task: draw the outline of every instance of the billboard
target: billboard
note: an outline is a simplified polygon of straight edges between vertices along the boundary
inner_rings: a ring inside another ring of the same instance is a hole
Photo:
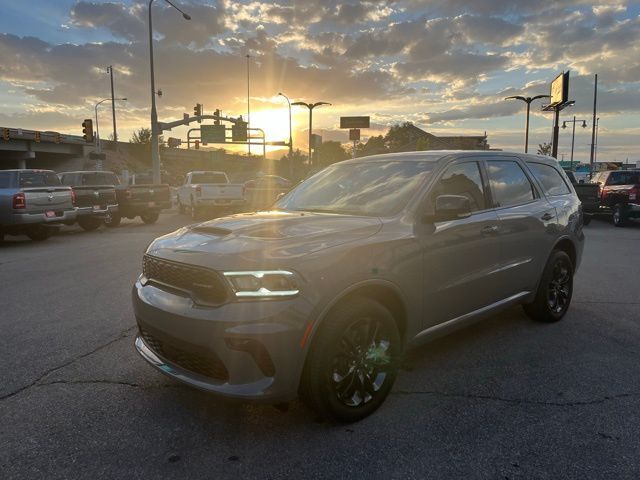
[[[569,71],[560,74],[552,81],[551,86],[550,98],[550,102],[549,106],[555,106],[564,104],[568,101],[569,81]]]
[[[346,129],[346,128],[350,129],[359,128],[370,128],[370,116],[349,116],[347,117],[340,117],[340,128]]]

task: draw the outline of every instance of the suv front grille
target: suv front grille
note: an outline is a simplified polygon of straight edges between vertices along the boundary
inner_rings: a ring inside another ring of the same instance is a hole
[[[143,275],[152,283],[183,291],[191,296],[196,303],[211,306],[217,306],[227,301],[227,289],[223,280],[215,271],[203,268],[162,259],[145,254],[143,260]]]
[[[202,354],[194,353],[175,346],[170,342],[160,339],[141,327],[140,328],[140,334],[148,346],[156,353],[165,359],[189,371],[217,380],[224,381],[228,381],[229,375],[225,365],[214,352],[208,351]]]

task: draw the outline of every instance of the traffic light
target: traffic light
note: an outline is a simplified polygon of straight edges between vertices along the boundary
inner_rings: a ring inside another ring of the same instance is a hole
[[[82,129],[83,135],[83,139],[88,143],[93,143],[94,139],[93,130],[93,124],[91,119],[85,119],[82,124],[83,130]]]
[[[214,114],[217,118],[214,120],[214,124],[216,125],[220,125],[220,121],[219,117],[221,116],[221,111],[218,109],[216,109]]]
[[[200,147],[200,142],[199,140],[195,140],[195,148],[197,151]]]
[[[41,139],[41,133],[37,131],[35,132],[34,133],[34,138],[36,143],[40,143]]]
[[[194,116],[196,117],[200,117],[202,114],[203,108],[202,104],[197,103],[194,107]],[[199,118],[197,119],[198,123],[201,123],[201,119]]]
[[[2,135],[3,140],[8,141],[10,140],[10,129],[8,128],[3,128]]]

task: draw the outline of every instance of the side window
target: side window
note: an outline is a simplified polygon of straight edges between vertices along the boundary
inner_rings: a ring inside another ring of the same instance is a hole
[[[451,166],[445,171],[432,191],[431,196],[431,201],[435,204],[436,197],[442,195],[459,195],[467,197],[470,202],[472,212],[486,209],[485,194],[481,175],[478,162],[468,162]]]
[[[539,182],[541,183],[546,194],[550,196],[557,196],[572,193],[560,174],[555,168],[549,165],[537,163],[529,163],[528,165],[530,169]]]
[[[533,187],[520,165],[514,161],[500,161],[487,161],[489,180],[494,202],[494,207],[504,207],[522,204],[535,200]]]

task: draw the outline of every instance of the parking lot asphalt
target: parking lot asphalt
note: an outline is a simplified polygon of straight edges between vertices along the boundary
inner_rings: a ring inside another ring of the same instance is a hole
[[[228,402],[178,384],[151,369],[135,353],[130,288],[140,269],[142,253],[152,239],[189,222],[186,216],[163,214],[156,226],[126,220],[120,228],[87,233],[71,226],[42,244],[10,236],[0,249],[0,478],[261,478],[501,478],[640,478],[640,297],[637,291],[640,263],[640,222],[622,230],[598,218],[585,228],[586,246],[570,311],[561,323],[540,325],[527,319],[519,308],[514,308],[409,353],[389,400],[373,416],[353,425],[320,424],[300,402],[291,403],[287,412],[270,406]]]

